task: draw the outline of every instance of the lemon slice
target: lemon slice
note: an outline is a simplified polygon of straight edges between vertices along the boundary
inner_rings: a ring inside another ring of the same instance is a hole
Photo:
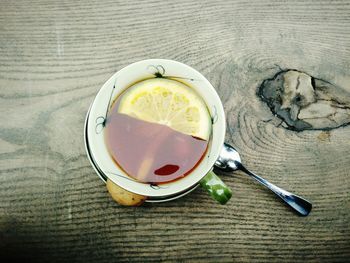
[[[206,105],[201,97],[190,87],[180,82],[173,80],[161,78],[155,78],[142,81],[136,84],[130,88],[123,94],[119,105],[118,112],[146,121],[166,125],[177,131],[203,139],[208,140],[211,132],[211,120],[209,112]]]

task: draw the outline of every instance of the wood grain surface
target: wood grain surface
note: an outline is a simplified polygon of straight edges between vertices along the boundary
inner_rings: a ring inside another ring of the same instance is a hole
[[[0,261],[6,263],[18,258],[26,262],[308,262],[347,262],[350,256],[350,127],[346,126],[328,131],[312,130],[297,132],[286,129],[257,95],[259,85],[282,69],[296,69],[332,83],[339,88],[350,92],[350,1],[229,1],[225,0],[205,1],[120,1],[110,0],[68,1],[44,0],[20,1],[0,0]],[[110,199],[104,184],[95,173],[87,159],[83,142],[83,128],[85,115],[91,102],[101,86],[113,73],[130,63],[147,58],[165,58],[177,60],[192,66],[205,75],[217,90],[224,104],[227,121],[226,140],[238,149],[247,167],[280,186],[303,196],[314,202],[313,212],[307,217],[299,217],[268,191],[239,172],[221,176],[233,191],[233,197],[226,206],[217,205],[201,188],[176,201],[133,208],[121,207]]]

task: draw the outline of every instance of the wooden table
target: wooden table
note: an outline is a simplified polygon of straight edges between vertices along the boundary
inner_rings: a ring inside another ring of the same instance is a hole
[[[76,262],[236,262],[344,262],[350,259],[350,126],[345,126],[328,131],[318,130],[295,131],[286,128],[257,95],[257,89],[264,80],[272,77],[281,70],[296,69],[334,84],[335,88],[350,93],[350,8],[349,1],[195,1],[149,1],[137,2],[108,0],[72,1],[52,1],[48,0],[18,1],[1,0],[0,5],[0,246],[1,259],[21,259],[25,262]],[[227,205],[219,206],[200,188],[176,201],[158,204],[147,204],[138,208],[122,207],[111,200],[103,183],[91,167],[84,150],[83,137],[84,118],[90,104],[103,83],[116,71],[133,62],[147,58],[167,58],[183,62],[195,68],[205,75],[217,90],[223,101],[227,120],[227,141],[239,150],[247,167],[280,186],[306,197],[314,203],[313,212],[307,217],[299,217],[272,194],[240,172],[221,177],[233,189],[233,197]]]

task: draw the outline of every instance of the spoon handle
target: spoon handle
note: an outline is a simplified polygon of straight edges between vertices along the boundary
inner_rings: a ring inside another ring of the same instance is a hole
[[[260,183],[268,188],[278,196],[287,204],[293,208],[295,210],[301,215],[303,216],[307,216],[310,212],[312,208],[312,204],[303,198],[293,194],[269,182],[263,178],[257,175],[250,171],[246,168],[239,162],[238,161],[234,161],[234,163],[238,169],[244,172],[252,177]]]

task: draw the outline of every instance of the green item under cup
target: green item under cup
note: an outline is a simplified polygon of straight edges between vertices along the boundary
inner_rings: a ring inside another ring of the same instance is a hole
[[[205,189],[211,196],[214,200],[218,201],[222,205],[226,204],[231,197],[232,196],[232,192],[230,188],[212,171],[210,171],[200,182],[201,187]]]

